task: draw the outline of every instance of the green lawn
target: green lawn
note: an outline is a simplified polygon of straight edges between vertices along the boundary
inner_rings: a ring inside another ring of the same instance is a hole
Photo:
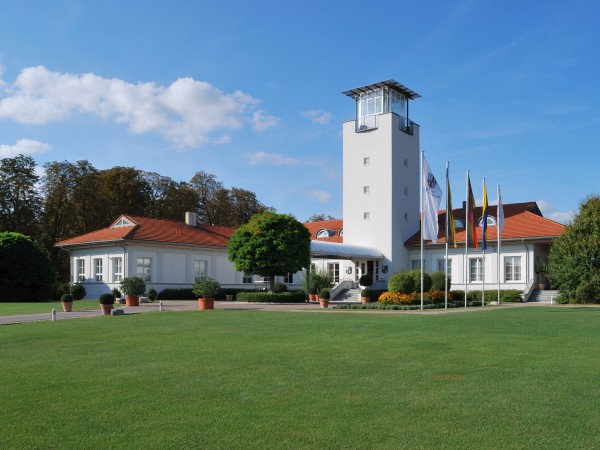
[[[43,313],[50,313],[54,309],[59,312],[64,310],[60,301],[49,301],[47,302],[0,302],[0,316]],[[94,309],[99,309],[99,302],[96,298],[95,300],[79,300],[73,302],[73,311],[78,311]]]
[[[439,448],[554,448],[575,449],[600,448],[600,308],[525,307],[442,315],[413,315],[392,313],[328,312],[297,313],[254,311],[165,312],[0,326],[0,410],[1,448],[220,448],[224,449],[359,448]]]

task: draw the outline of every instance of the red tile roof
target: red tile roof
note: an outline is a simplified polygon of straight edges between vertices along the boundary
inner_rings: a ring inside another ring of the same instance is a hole
[[[521,239],[554,238],[564,233],[564,225],[544,218],[535,202],[523,202],[503,205],[505,221],[501,236],[501,240]],[[438,215],[438,244],[445,244],[445,231],[446,211],[441,211]],[[497,226],[488,226],[486,234],[488,241],[497,241]],[[420,230],[405,242],[406,246],[420,245]],[[456,240],[464,245],[466,232],[464,228],[456,228]],[[453,209],[454,218],[465,220],[464,208],[459,209]],[[491,204],[488,208],[488,216],[496,217],[497,211],[497,206]],[[482,215],[482,207],[476,207],[474,215],[478,223]],[[481,241],[481,228],[477,229],[478,247]],[[431,244],[431,240],[425,242]]]
[[[133,216],[123,215],[115,223],[122,217],[133,222],[133,226],[103,229],[58,242],[55,246],[73,246],[90,244],[105,243],[113,241],[137,241],[182,244],[225,247],[235,230],[234,228],[205,225],[200,224],[194,227],[186,224],[181,221],[174,221]]]
[[[304,224],[309,231],[311,235],[311,240],[331,242],[343,243],[343,236],[338,235],[340,231],[343,227],[343,220],[338,219],[334,220],[313,222],[305,222]],[[322,238],[316,238],[317,234],[321,229],[325,230],[329,230],[331,236]]]

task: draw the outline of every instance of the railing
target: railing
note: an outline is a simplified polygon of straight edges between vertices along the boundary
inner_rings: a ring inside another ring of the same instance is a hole
[[[522,294],[520,294],[522,302],[527,302],[529,299],[534,289],[534,280],[530,279],[526,286],[526,287]]]
[[[399,128],[400,130],[405,132],[411,135],[413,135],[413,122],[409,119],[405,117],[401,116],[400,115]]]
[[[336,284],[331,288],[330,293],[330,298],[333,299],[342,291],[346,289],[350,289],[354,288],[354,282],[351,280],[342,280]]]
[[[378,127],[378,115],[371,115],[359,117],[356,121],[356,133],[377,129]]]

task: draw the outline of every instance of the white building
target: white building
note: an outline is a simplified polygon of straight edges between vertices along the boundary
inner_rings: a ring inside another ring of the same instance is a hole
[[[374,288],[384,289],[391,274],[420,266],[419,202],[420,177],[419,156],[419,126],[409,118],[409,102],[421,96],[393,80],[388,80],[343,92],[355,100],[356,118],[343,124],[343,220],[307,223],[312,239],[313,264],[331,272],[336,282],[334,294],[345,288],[355,287],[360,276],[368,272],[375,281]],[[85,284],[89,299],[118,286],[123,277],[141,275],[149,286],[159,291],[167,287],[189,287],[198,278],[209,276],[219,280],[224,287],[263,286],[264,279],[236,272],[227,258],[226,244],[234,229],[195,224],[195,215],[187,214],[185,223],[123,215],[107,228],[55,244],[70,252],[72,281]],[[544,218],[535,202],[504,205],[505,224],[501,238],[502,249],[499,267],[495,222],[496,206],[490,206],[488,221],[488,249],[484,259],[482,253],[471,249],[465,254],[464,208],[453,210],[457,226],[458,248],[450,247],[449,269],[453,289],[497,289],[499,276],[502,289],[519,289],[528,295],[540,280],[534,270],[537,264],[544,261],[552,241],[565,230],[562,225]],[[426,272],[443,271],[445,250],[445,211],[439,214],[440,232],[437,244],[426,242],[424,264]],[[302,274],[289,274],[280,280],[293,286],[298,284]],[[479,207],[474,213],[480,218],[482,212]]]

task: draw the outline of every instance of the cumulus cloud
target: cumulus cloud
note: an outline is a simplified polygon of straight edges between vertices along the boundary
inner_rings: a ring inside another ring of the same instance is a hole
[[[66,120],[77,114],[89,114],[126,126],[132,133],[139,134],[153,132],[160,134],[166,140],[182,147],[199,146],[208,143],[228,142],[227,132],[240,128],[249,121],[254,129],[261,131],[277,124],[279,120],[261,110],[253,111],[259,101],[240,91],[227,94],[208,83],[188,78],[181,78],[166,86],[146,82],[134,84],[122,80],[104,78],[91,73],[81,75],[77,74],[53,72],[42,66],[23,69],[13,84],[6,85],[0,98],[0,119],[8,119],[27,124],[44,124]]]
[[[324,191],[320,191],[316,190],[317,191],[311,191],[309,192],[309,196],[318,202],[323,203],[325,203],[331,200],[332,196],[330,193]]]
[[[324,111],[320,109],[316,109],[314,110],[310,110],[302,112],[302,116],[310,120],[311,122],[321,124],[326,124],[330,122],[331,118],[331,113]]]
[[[13,145],[0,144],[0,156],[6,158],[11,158],[21,154],[26,155],[31,155],[39,153],[44,153],[49,151],[53,148],[51,145],[36,140],[26,139],[20,139]]]

